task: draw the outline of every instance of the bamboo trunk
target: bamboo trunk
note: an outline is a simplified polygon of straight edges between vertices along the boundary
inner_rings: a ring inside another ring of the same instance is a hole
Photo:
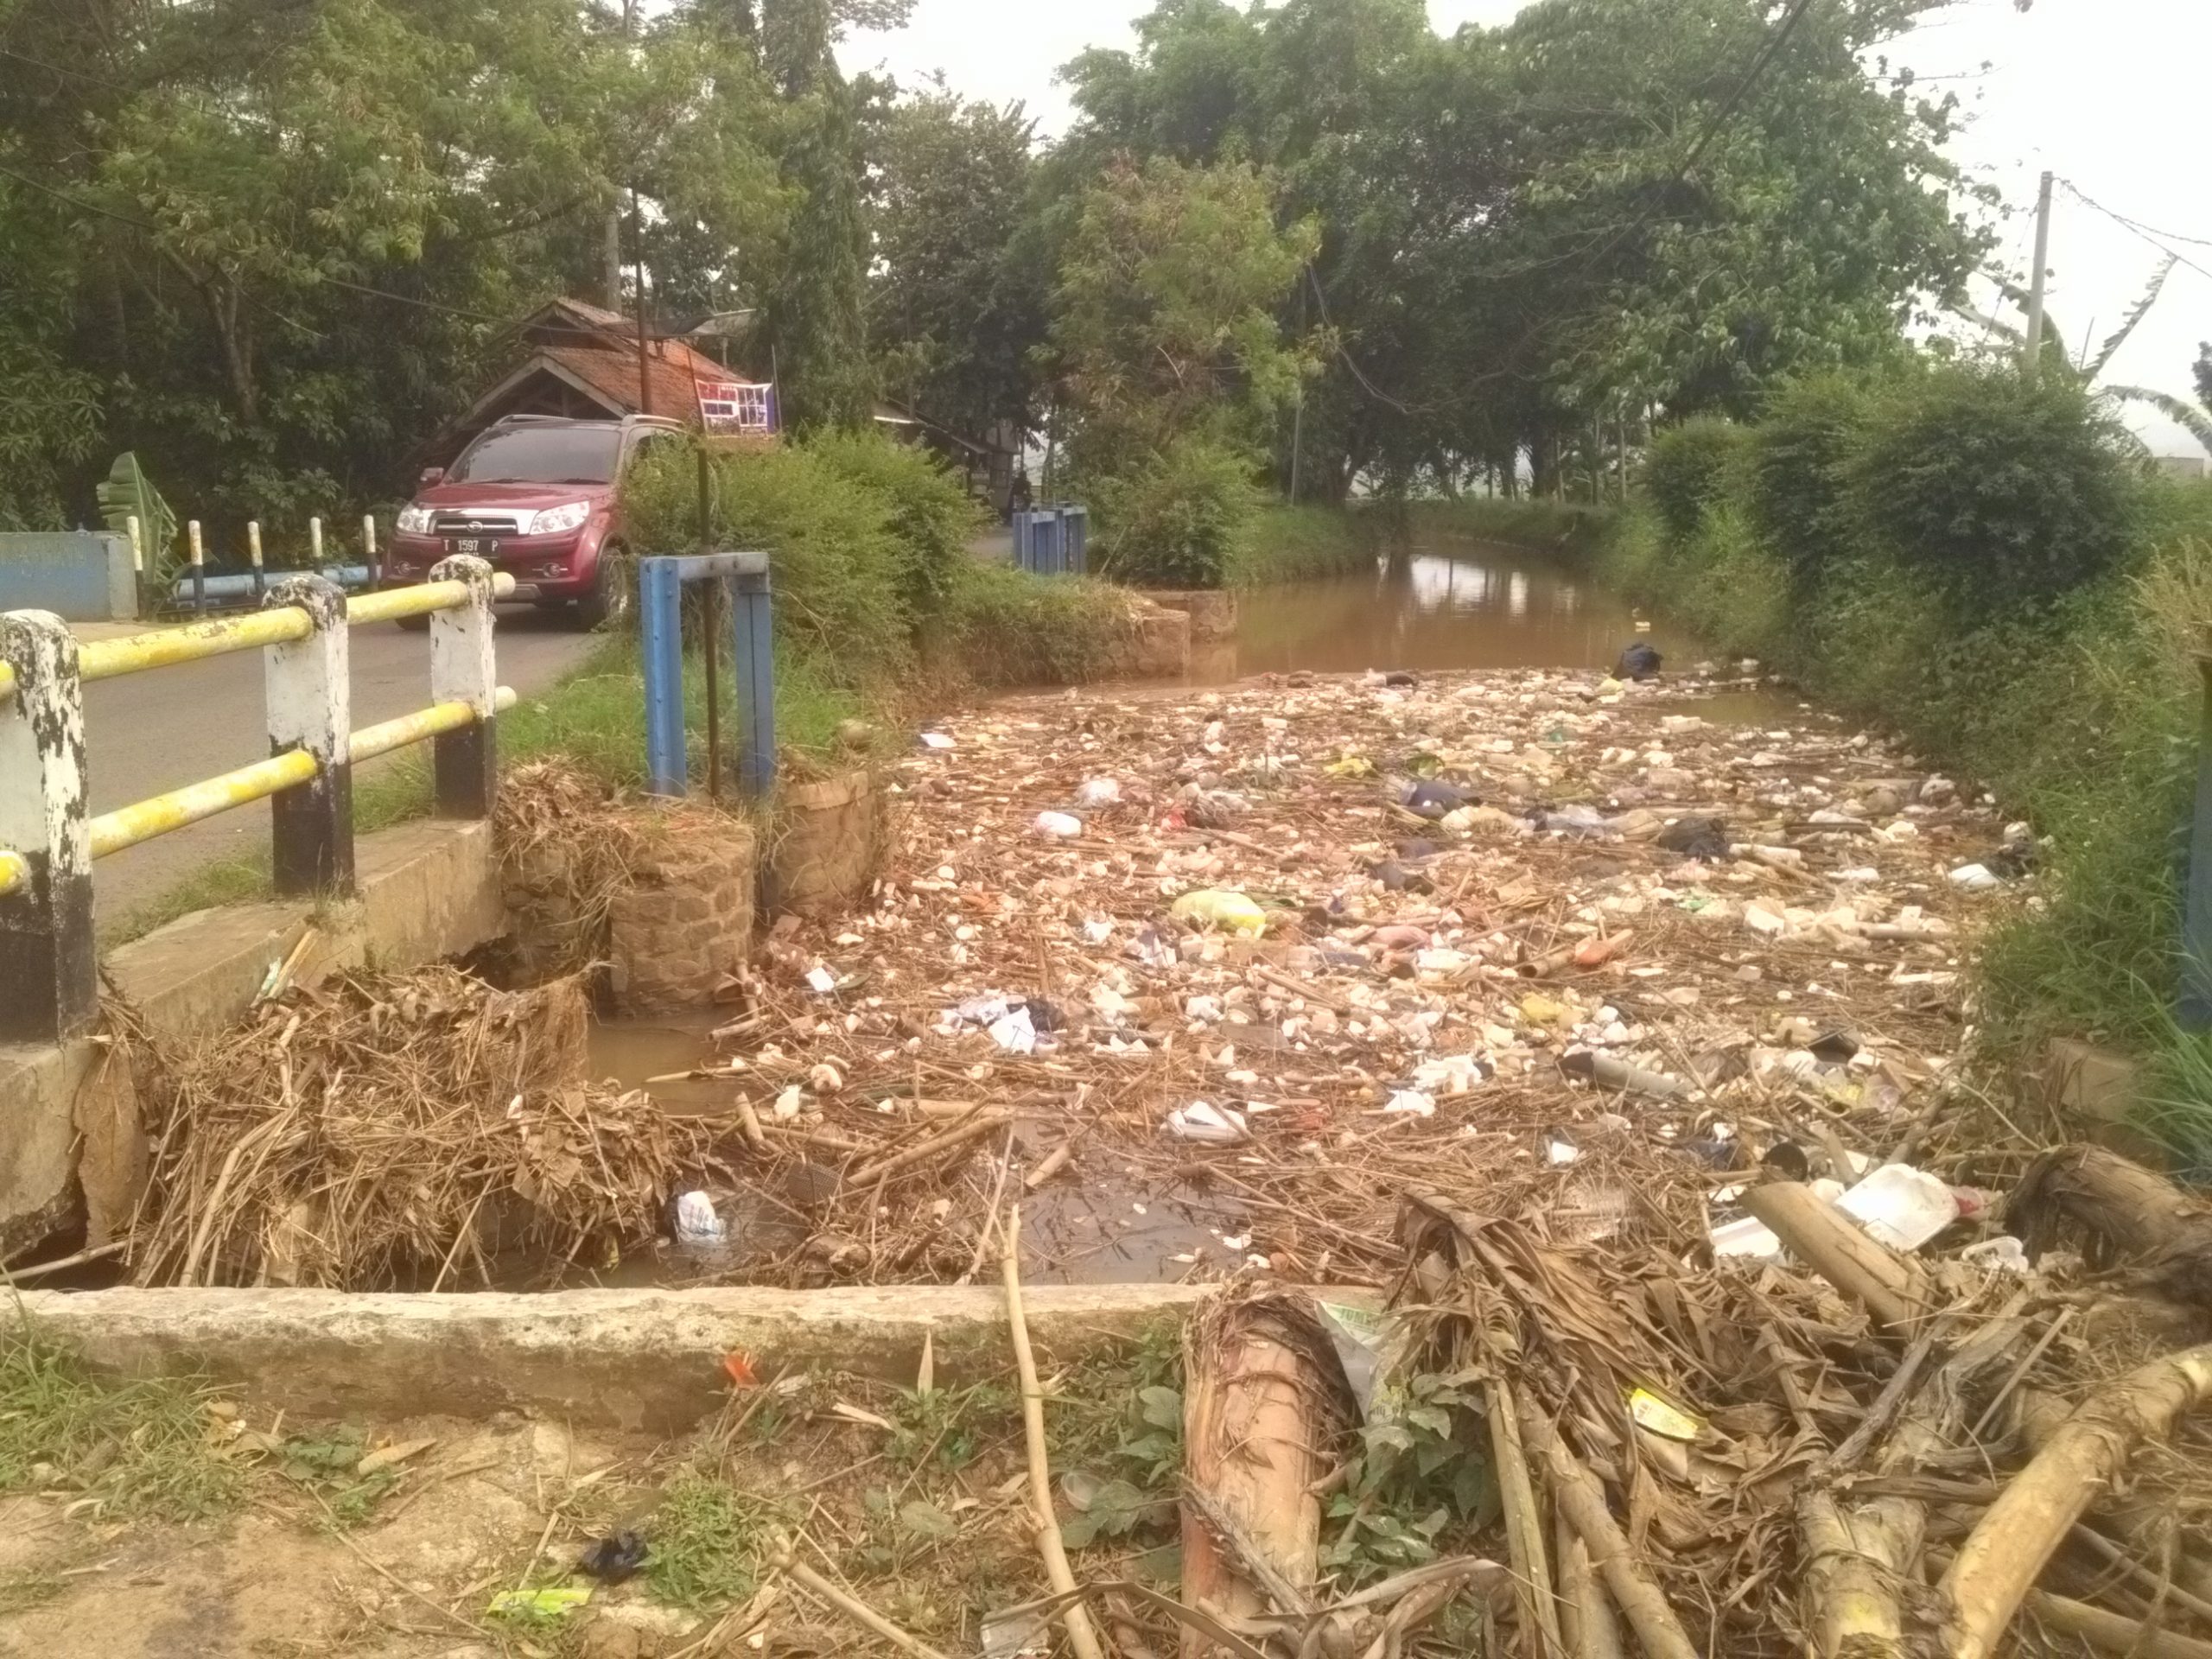
[[[1209,1509],[1226,1518],[1260,1560],[1264,1574],[1302,1595],[1319,1578],[1319,1503],[1311,1489],[1324,1471],[1323,1451],[1313,1418],[1316,1404],[1330,1396],[1309,1346],[1287,1338],[1282,1322],[1294,1315],[1272,1300],[1231,1305],[1201,1328],[1188,1354],[1185,1402],[1185,1480],[1203,1501],[1184,1506],[1182,1601],[1231,1620],[1274,1611],[1263,1586],[1239,1571],[1205,1516]],[[1185,1659],[1206,1659],[1216,1647],[1203,1633],[1185,1624],[1179,1649]]]
[[[1554,1503],[1587,1548],[1592,1562],[1641,1643],[1648,1659],[1699,1659],[1699,1654],[1662,1592],[1639,1564],[1628,1540],[1611,1514],[1603,1487],[1566,1445],[1550,1419],[1531,1402],[1520,1402],[1523,1441],[1548,1470]]]
[[[1887,1249],[1864,1233],[1847,1217],[1801,1183],[1771,1182],[1751,1187],[1743,1197],[1745,1209],[1766,1226],[1794,1254],[1836,1287],[1862,1302],[1878,1322],[1897,1334],[1928,1313],[1932,1300],[1924,1274],[1916,1263]]]
[[[2052,1554],[2094,1498],[2112,1489],[2139,1440],[2168,1434],[2178,1417],[2212,1394],[2212,1344],[2162,1357],[2094,1395],[2074,1412],[1989,1508],[1961,1548],[1937,1591],[1947,1649],[1953,1659],[1987,1659]]]

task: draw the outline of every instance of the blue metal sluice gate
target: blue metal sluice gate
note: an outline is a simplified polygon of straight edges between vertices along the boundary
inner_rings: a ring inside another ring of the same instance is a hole
[[[739,720],[738,770],[740,791],[749,797],[765,794],[773,784],[776,766],[772,598],[768,555],[749,550],[647,557],[639,561],[638,597],[645,682],[648,792],[679,798],[687,792],[689,778],[683,692],[682,597],[685,586],[702,582],[727,601]],[[715,678],[710,664],[708,675],[709,775],[719,768],[719,712]],[[709,604],[708,617],[710,647],[719,605]]]

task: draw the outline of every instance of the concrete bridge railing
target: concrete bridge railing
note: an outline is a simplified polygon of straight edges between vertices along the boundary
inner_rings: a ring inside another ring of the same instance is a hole
[[[272,803],[273,877],[278,895],[352,898],[356,883],[351,778],[353,764],[426,740],[433,742],[436,811],[442,817],[485,817],[492,811],[497,781],[496,716],[515,696],[497,683],[493,607],[513,585],[480,558],[450,557],[434,568],[429,583],[351,598],[323,575],[294,576],[272,585],[257,612],[169,630],[82,645],[56,615],[35,610],[0,614],[0,1043],[55,1044],[88,1031],[99,1017],[99,980],[93,929],[92,868],[95,859],[264,798]],[[89,814],[83,683],[257,647],[264,652],[270,758],[105,814]],[[351,724],[348,639],[352,624],[429,615],[430,706],[358,731]]]

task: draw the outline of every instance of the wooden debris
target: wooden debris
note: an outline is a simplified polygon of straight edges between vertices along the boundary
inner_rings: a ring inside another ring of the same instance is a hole
[[[1018,1205],[1009,1206],[1003,1230],[1001,1271],[1010,1329],[1020,1381],[1032,1507],[1036,1541],[1054,1592],[1070,1597],[1059,1614],[1078,1659],[1103,1659],[1103,1651],[1084,1603],[1075,1597],[1076,1585],[1065,1553],[1052,1497],[1050,1464],[1046,1439],[1042,1389],[1033,1358],[1023,1307],[1019,1268],[1020,1210]]]
[[[2168,1433],[2177,1419],[2212,1394],[2212,1344],[2162,1357],[2098,1392],[2080,1406],[1993,1503],[1961,1546],[1938,1589],[1946,1649],[1956,1659],[1987,1659],[2051,1554],[2094,1498],[2112,1488],[2139,1440]]]
[[[1306,1611],[1303,1599],[1318,1578],[1320,1507],[1312,1488],[1327,1465],[1323,1438],[1337,1416],[1330,1377],[1337,1364],[1309,1307],[1286,1296],[1236,1298],[1202,1314],[1185,1347],[1185,1479],[1189,1491],[1182,1522],[1184,1603],[1233,1619],[1260,1614],[1296,1595],[1300,1603],[1280,1606],[1282,1612]],[[1187,1659],[1202,1659],[1210,1650],[1202,1636],[1185,1629],[1183,1650]],[[1224,1533],[1250,1541],[1240,1552],[1223,1548]]]
[[[1769,1182],[1750,1188],[1744,1196],[1744,1207],[1777,1236],[1789,1251],[1842,1291],[1861,1302],[1892,1335],[1910,1335],[1910,1327],[1929,1311],[1933,1299],[1919,1266],[1871,1239],[1846,1216],[1801,1183]]]

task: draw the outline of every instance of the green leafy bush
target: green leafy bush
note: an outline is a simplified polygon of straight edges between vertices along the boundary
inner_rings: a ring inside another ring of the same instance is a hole
[[[1122,582],[1168,588],[1215,588],[1224,584],[1240,542],[1263,502],[1249,460],[1225,445],[1194,440],[1174,445],[1126,474],[1094,479],[1088,492],[1096,521],[1091,544],[1093,569]]]
[[[1768,399],[1751,435],[1746,471],[1747,504],[1754,524],[1800,580],[1848,554],[1854,529],[1847,494],[1847,459],[1865,429],[1870,397],[1863,384],[1839,376],[1826,376],[1793,384]]]
[[[1700,416],[1661,430],[1652,441],[1644,465],[1644,486],[1671,538],[1683,541],[1694,535],[1708,506],[1737,490],[1748,441],[1745,429],[1724,419]]]
[[[1976,609],[2049,599],[2093,579],[2119,563],[2135,540],[2142,493],[2120,448],[2119,429],[2077,384],[2056,373],[2028,383],[2009,366],[1957,366],[1899,379],[1876,398],[1848,465],[1852,512],[1873,548],[1925,568],[1959,601],[1971,599]]]
[[[1127,596],[1105,582],[1080,577],[1039,577],[1007,566],[971,561],[957,573],[936,628],[937,642],[951,656],[953,670],[985,686],[1079,683],[1104,675],[1128,628]]]
[[[902,532],[899,503],[884,489],[857,485],[852,474],[807,446],[782,447],[711,456],[715,537],[722,544],[763,549],[771,555],[779,637],[817,652],[853,684],[902,671],[911,661],[913,613],[908,580],[926,562]],[[636,550],[642,555],[695,551],[698,536],[696,450],[664,444],[647,452],[625,480],[626,506]]]
[[[908,608],[918,616],[935,609],[946,600],[957,569],[969,559],[969,544],[982,525],[983,512],[953,474],[927,450],[892,442],[875,434],[826,431],[809,440],[804,449],[837,475],[887,503],[906,563],[900,584]]]

